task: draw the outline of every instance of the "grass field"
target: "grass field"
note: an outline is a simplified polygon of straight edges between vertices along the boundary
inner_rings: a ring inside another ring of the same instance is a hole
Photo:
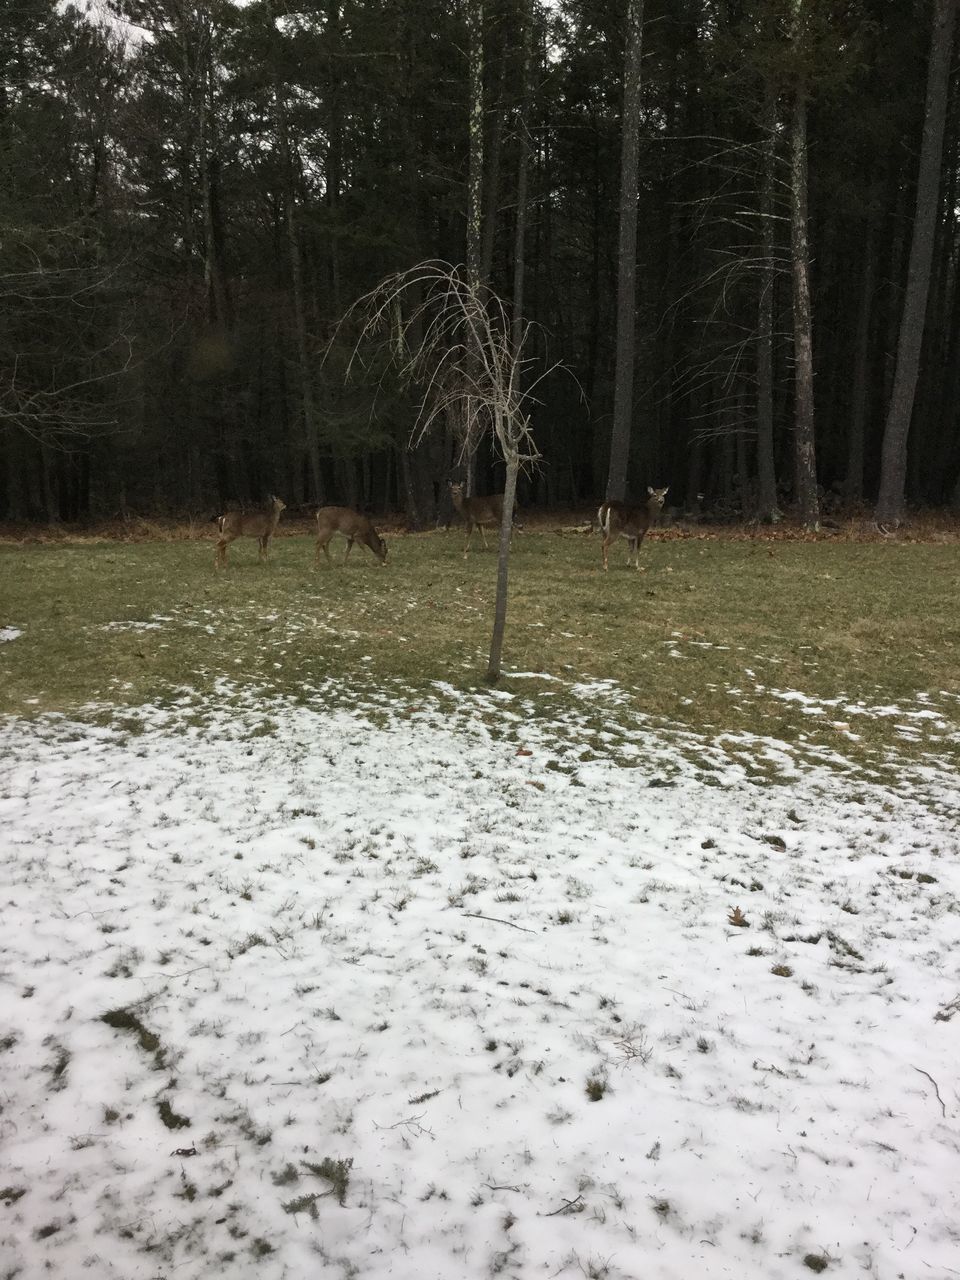
[[[881,766],[891,751],[913,760],[956,747],[960,725],[960,547],[934,544],[722,540],[714,537],[647,540],[640,575],[626,568],[626,543],[615,549],[609,574],[601,573],[598,541],[589,536],[542,531],[516,537],[505,653],[506,686],[553,705],[572,681],[616,680],[632,710],[712,736],[744,731],[773,736],[811,751],[839,748],[860,762]],[[234,543],[226,572],[214,573],[212,541],[0,546],[0,624],[23,631],[15,643],[0,644],[0,711],[21,715],[52,710],[75,713],[92,703],[130,706],[211,691],[220,680],[308,701],[333,679],[344,694],[399,685],[416,692],[439,682],[466,691],[482,680],[492,612],[494,552],[461,555],[461,531],[443,533],[391,537],[391,561],[384,570],[358,547],[346,567],[313,569],[313,544],[307,536],[278,537],[266,565],[257,564],[255,541]]]

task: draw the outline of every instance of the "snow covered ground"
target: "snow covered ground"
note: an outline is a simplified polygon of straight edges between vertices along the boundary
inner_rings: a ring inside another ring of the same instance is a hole
[[[147,710],[103,728],[52,717],[0,726],[0,901],[0,1277],[282,1277],[459,1278],[580,1276],[640,1280],[828,1275],[883,1278],[960,1276],[960,850],[956,780],[945,768],[914,769],[894,791],[835,761],[809,766],[771,739],[710,742],[646,725],[613,686],[577,685],[558,703],[510,687],[506,693],[371,696],[268,705],[225,689],[216,704]],[[764,761],[778,781],[759,782],[749,762]]]

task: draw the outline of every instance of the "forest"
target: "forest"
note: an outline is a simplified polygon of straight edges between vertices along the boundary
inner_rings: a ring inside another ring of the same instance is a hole
[[[0,519],[15,523],[106,520],[138,514],[198,519],[280,493],[291,510],[328,502],[401,515],[413,529],[436,521],[452,478],[483,492],[504,484],[489,432],[473,457],[454,414],[418,435],[419,393],[375,348],[351,362],[359,332],[353,305],[388,276],[422,262],[463,264],[529,331],[523,377],[535,388],[530,427],[540,459],[520,477],[524,505],[571,509],[665,485],[676,508],[768,523],[789,516],[812,528],[831,511],[860,511],[894,527],[919,508],[960,506],[960,103],[954,0],[196,0],[8,0],[0,21]]]

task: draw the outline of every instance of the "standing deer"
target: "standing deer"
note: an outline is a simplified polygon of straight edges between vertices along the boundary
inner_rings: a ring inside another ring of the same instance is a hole
[[[315,553],[315,566],[319,565],[321,548],[329,564],[331,564],[328,545],[335,532],[342,534],[347,540],[344,565],[355,541],[365,544],[384,566],[387,559],[387,546],[367,517],[349,508],[332,506],[319,509],[317,513],[317,539]]]
[[[629,556],[635,557],[636,567],[639,571],[639,549],[645,534],[662,509],[668,488],[655,489],[648,486],[648,500],[645,506],[634,507],[618,501],[605,502],[598,510],[598,521],[603,537],[602,553],[604,570],[608,571],[608,552],[610,544],[616,537],[622,536],[628,539],[630,545]]]
[[[265,508],[251,512],[229,511],[218,519],[219,535],[216,550],[216,567],[225,567],[227,546],[239,536],[257,536],[259,544],[259,559],[263,560],[266,556],[269,542],[275,532],[280,516],[286,505],[284,501],[278,497],[271,495]]]
[[[464,550],[464,559],[467,556],[472,535],[475,529],[479,529],[483,546],[486,550],[484,525],[501,526],[503,510],[503,494],[484,496],[465,497],[463,484],[451,482],[449,488],[453,505],[467,525],[467,538]]]

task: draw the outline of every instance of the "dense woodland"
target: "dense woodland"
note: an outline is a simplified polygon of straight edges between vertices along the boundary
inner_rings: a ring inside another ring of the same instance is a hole
[[[346,375],[359,324],[344,313],[387,274],[427,259],[470,263],[486,287],[533,322],[524,377],[538,382],[532,428],[542,461],[520,481],[523,503],[569,507],[669,484],[671,503],[749,519],[795,514],[808,525],[846,503],[894,523],[916,506],[960,504],[960,98],[956,51],[956,0],[477,0],[102,0],[95,14],[50,0],[6,0],[0,21],[0,519],[70,521],[149,513],[200,517],[277,492],[294,508],[327,501],[405,513],[413,527],[436,519],[447,481],[465,472],[480,492],[503,483],[489,440],[466,469],[453,417],[417,440],[418,386],[402,383],[381,349],[367,349]]]

